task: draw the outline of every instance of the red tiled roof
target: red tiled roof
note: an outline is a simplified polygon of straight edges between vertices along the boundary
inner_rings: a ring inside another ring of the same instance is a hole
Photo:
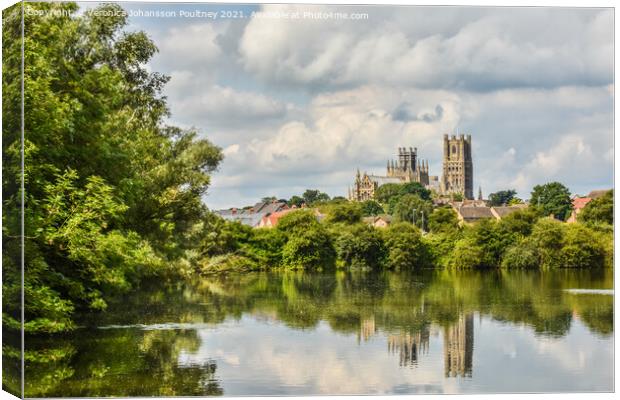
[[[287,209],[280,211],[274,212],[266,216],[264,216],[261,222],[261,225],[265,226],[269,223],[270,226],[275,227],[277,224],[280,218],[289,213],[293,211],[296,211],[298,209],[289,208],[291,209]]]
[[[585,197],[581,198],[577,198],[573,199],[572,203],[573,205],[573,209],[578,210],[579,210],[585,207],[585,206],[593,199],[588,197]]]

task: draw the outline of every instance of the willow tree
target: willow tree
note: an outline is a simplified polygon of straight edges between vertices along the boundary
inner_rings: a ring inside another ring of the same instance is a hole
[[[147,275],[182,273],[196,255],[192,249],[203,240],[208,212],[201,199],[210,184],[210,175],[222,159],[220,150],[195,132],[166,125],[165,120],[169,113],[162,90],[169,77],[146,70],[145,65],[158,50],[145,32],[126,32],[127,18],[120,5],[108,4],[79,14],[76,3],[25,3],[24,74],[25,128],[24,132],[25,226],[25,326],[28,332],[57,332],[73,328],[72,314],[77,310],[101,310],[107,307],[106,299],[128,290]],[[4,322],[7,327],[19,328],[19,305],[15,300],[19,287],[20,197],[21,171],[20,164],[21,38],[20,33],[21,9],[19,5],[3,12],[3,61],[3,166]]]

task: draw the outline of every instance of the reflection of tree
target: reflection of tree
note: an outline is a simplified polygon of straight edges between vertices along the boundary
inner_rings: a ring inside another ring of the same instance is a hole
[[[20,332],[15,330],[9,329],[3,326],[2,347],[2,389],[18,397],[21,397],[21,339]]]
[[[83,331],[71,341],[77,345],[77,353],[68,365],[72,373],[68,376],[59,376],[63,371],[58,363],[27,367],[27,380],[26,395],[35,397],[42,396],[50,397],[137,396],[221,395],[222,391],[215,377],[216,367],[215,362],[208,362],[204,365],[180,366],[178,360],[181,352],[195,352],[201,344],[195,330],[158,330],[146,331],[135,329],[112,329],[108,330]],[[50,385],[52,378],[54,385]]]
[[[430,329],[426,328],[424,329],[412,334],[408,333],[404,333],[388,336],[388,351],[393,354],[398,352],[399,356],[399,366],[416,366],[420,355],[428,353],[430,333]]]
[[[444,372],[446,377],[472,377],[473,346],[474,336],[473,314],[465,315],[461,314],[456,323],[444,329]]]

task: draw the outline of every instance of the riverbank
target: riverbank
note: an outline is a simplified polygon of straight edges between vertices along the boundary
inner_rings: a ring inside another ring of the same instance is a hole
[[[474,224],[461,225],[450,208],[437,208],[429,217],[430,232],[424,232],[409,222],[397,222],[384,229],[363,224],[361,215],[353,213],[351,203],[332,205],[332,213],[320,223],[311,211],[294,211],[281,218],[277,227],[254,229],[231,221],[221,225],[217,236],[226,239],[227,246],[212,250],[211,256],[199,265],[199,273],[206,274],[224,272],[275,269],[298,269],[313,270],[358,268],[400,270],[412,270],[431,267],[453,269],[474,269],[503,268],[512,269],[611,268],[613,264],[613,227],[607,224],[565,223],[542,215],[532,207],[515,212],[499,220],[482,220]],[[343,214],[346,218],[332,218]]]

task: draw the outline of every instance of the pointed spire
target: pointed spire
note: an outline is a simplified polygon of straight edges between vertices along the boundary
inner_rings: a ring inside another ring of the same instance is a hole
[[[481,186],[479,186],[478,200],[483,200],[482,191]]]

